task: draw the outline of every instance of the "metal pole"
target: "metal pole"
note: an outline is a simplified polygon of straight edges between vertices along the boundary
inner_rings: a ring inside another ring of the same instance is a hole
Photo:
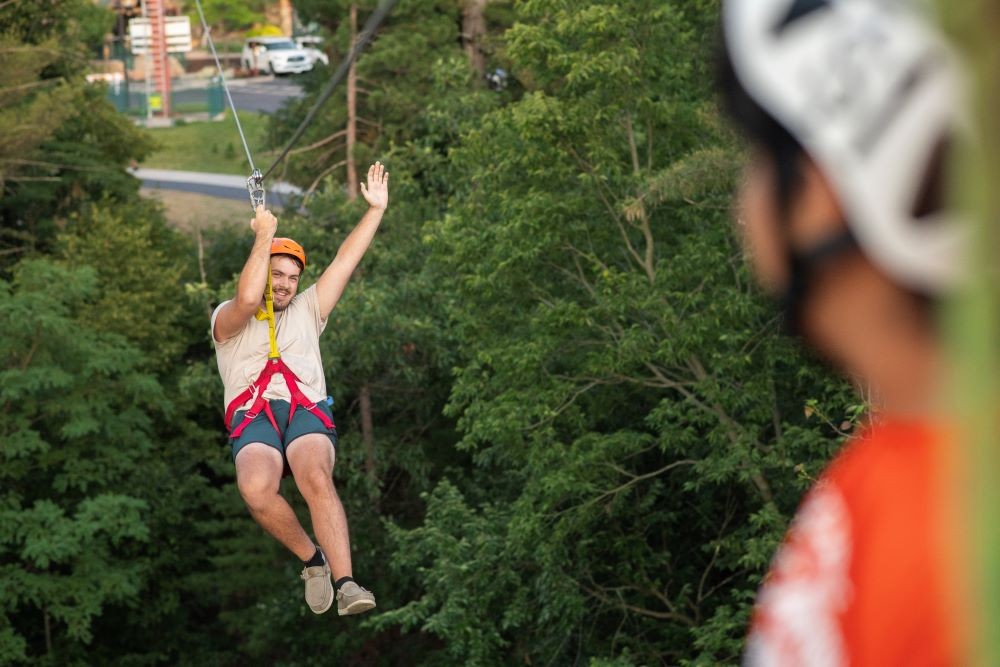
[[[149,126],[152,120],[151,97],[151,78],[152,74],[151,61],[152,54],[151,43],[151,27],[148,21],[147,7],[146,0],[142,1],[142,16],[145,21],[145,27],[149,32],[146,36],[146,49],[144,62],[145,68],[144,85],[145,83],[146,112],[147,126]]]

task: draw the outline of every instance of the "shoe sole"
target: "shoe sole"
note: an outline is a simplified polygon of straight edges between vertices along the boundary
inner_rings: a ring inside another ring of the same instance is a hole
[[[351,603],[347,606],[343,608],[338,608],[338,615],[342,616],[358,614],[368,611],[376,607],[376,603],[374,601],[366,600],[358,600]]]

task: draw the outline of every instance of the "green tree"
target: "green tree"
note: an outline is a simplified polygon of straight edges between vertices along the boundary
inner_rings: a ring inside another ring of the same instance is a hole
[[[155,367],[167,367],[183,354],[187,341],[175,331],[191,313],[186,308],[187,302],[182,291],[182,279],[192,266],[181,258],[192,256],[177,234],[167,229],[160,212],[154,205],[140,200],[117,205],[109,201],[89,205],[71,217],[67,230],[61,237],[60,253],[70,265],[94,267],[102,286],[100,298],[95,304],[95,327],[118,333],[131,339],[142,350],[144,362]]]
[[[144,521],[146,503],[123,489],[151,448],[151,413],[163,397],[154,377],[142,372],[140,352],[120,335],[94,329],[91,306],[100,290],[93,270],[71,270],[47,260],[29,260],[17,265],[12,282],[0,283],[5,306],[0,314],[6,332],[0,352],[0,397],[5,413],[0,483],[3,490],[1,552],[6,585],[3,590],[4,632],[0,654],[12,660],[43,655],[55,660],[92,639],[91,624],[106,605],[137,599],[145,565],[131,559],[151,535]]]
[[[212,27],[219,28],[224,31],[244,30],[256,24],[264,22],[265,16],[266,0],[202,0],[202,6],[207,23]],[[200,26],[200,18],[192,0],[188,0],[184,3],[186,13],[190,16],[193,26]]]
[[[100,89],[81,85],[83,0],[28,4],[27,18],[0,5],[0,32],[15,48],[43,46],[44,65],[21,64],[0,117],[0,153],[52,164],[4,163],[3,321],[12,335],[0,343],[0,396],[8,417],[0,428],[0,566],[11,585],[0,591],[0,662],[119,664],[315,664],[332,657],[368,664],[719,664],[737,660],[753,593],[795,504],[860,410],[849,390],[777,333],[779,314],[753,290],[728,214],[742,147],[716,120],[708,70],[717,2],[529,0],[480,4],[456,0],[401,3],[359,65],[357,167],[381,158],[391,171],[391,206],[375,242],[329,322],[321,347],[341,439],[335,476],[351,521],[357,575],[378,594],[379,613],[357,621],[311,614],[302,603],[297,561],[252,522],[235,488],[206,310],[229,296],[252,240],[243,228],[206,234],[205,267],[197,272],[195,245],[166,228],[158,209],[142,202],[122,165],[149,148],[148,138],[104,106]],[[303,243],[310,257],[303,283],[314,282],[364,209],[343,187],[344,100],[333,99],[298,148],[286,175],[313,190],[300,213],[283,210],[279,230]],[[471,5],[485,9],[484,65],[510,71],[506,90],[486,87],[458,34]],[[300,1],[296,8],[329,30],[334,60],[347,51],[349,4]],[[310,94],[275,117],[273,142],[289,137],[326,77],[319,71],[306,82]],[[46,111],[60,117],[29,136],[17,136],[17,124]],[[284,489],[297,511],[305,508],[288,480]],[[376,3],[358,2],[361,23]],[[48,110],[45,95],[66,96]]]
[[[409,141],[436,142],[435,150],[446,152],[445,137],[436,135],[425,124],[427,107],[435,103],[443,68],[453,70],[446,76],[462,79],[464,85],[484,86],[481,81],[469,81],[474,75],[460,41],[461,5],[453,0],[422,0],[399,3],[384,23],[376,37],[357,61],[356,143],[353,158],[360,174],[369,162],[385,157],[388,148],[402,146]],[[330,183],[344,188],[346,180],[348,113],[346,85],[342,85],[326,104],[289,159],[284,175],[306,188],[322,186],[324,177],[331,176]],[[303,20],[317,20],[330,34],[331,65],[346,56],[351,46],[350,5],[358,6],[358,30],[378,3],[368,0],[361,2],[338,1],[334,2],[300,2],[295,5]],[[318,67],[307,81],[308,95],[299,102],[288,106],[273,117],[270,142],[280,146],[298,125],[331,72]],[[496,2],[496,10],[488,13],[489,27],[494,34],[502,28],[507,17],[500,9],[510,3]]]
[[[423,595],[382,619],[441,636],[452,664],[558,663],[631,655],[638,664],[736,662],[756,585],[801,494],[841,438],[832,427],[806,415],[806,397],[817,399],[838,426],[852,414],[850,391],[778,335],[776,313],[752,288],[729,219],[729,199],[740,158],[738,143],[717,122],[704,67],[714,35],[709,5],[666,4],[646,1],[570,3],[538,0],[517,3],[518,21],[505,35],[506,54],[527,89],[523,98],[482,118],[452,152],[453,173],[463,175],[441,223],[428,231],[460,358],[448,409],[463,433],[460,447],[472,455],[476,467],[433,491],[422,527],[395,532],[399,545],[393,561],[401,571],[420,572]]]
[[[0,263],[3,268],[35,248],[45,249],[54,241],[62,218],[86,202],[108,196],[119,199],[136,196],[139,183],[122,169],[133,159],[140,159],[153,147],[150,139],[122,116],[104,98],[103,87],[87,84],[83,77],[89,53],[87,49],[103,34],[103,27],[110,13],[84,0],[57,0],[45,3],[8,3],[0,7],[0,52],[5,53],[5,66],[0,74]]]

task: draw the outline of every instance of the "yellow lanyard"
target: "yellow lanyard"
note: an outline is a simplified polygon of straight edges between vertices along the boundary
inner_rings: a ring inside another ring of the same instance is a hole
[[[266,319],[268,324],[269,342],[270,346],[269,359],[276,359],[281,358],[276,339],[275,326],[275,320],[273,308],[273,297],[272,280],[270,270],[268,270],[267,279],[267,284],[265,294],[265,300],[266,312],[257,311],[256,320],[262,320]]]

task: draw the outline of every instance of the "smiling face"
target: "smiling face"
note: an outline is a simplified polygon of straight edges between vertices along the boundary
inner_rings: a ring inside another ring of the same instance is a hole
[[[275,255],[270,258],[271,275],[273,294],[273,307],[276,312],[284,310],[297,293],[301,271],[300,265],[291,257],[287,255]]]

